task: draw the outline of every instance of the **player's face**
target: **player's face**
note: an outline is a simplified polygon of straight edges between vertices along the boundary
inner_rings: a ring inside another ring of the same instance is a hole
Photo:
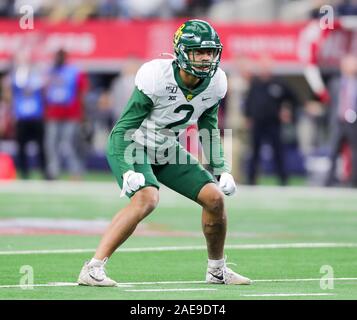
[[[192,61],[193,67],[193,68],[198,70],[199,71],[209,71],[211,62],[214,62],[217,57],[217,53],[218,53],[216,49],[195,49],[188,52],[189,59]]]

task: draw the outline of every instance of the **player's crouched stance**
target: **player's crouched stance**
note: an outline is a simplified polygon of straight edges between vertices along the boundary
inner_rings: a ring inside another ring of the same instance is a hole
[[[226,94],[227,80],[224,72],[218,67],[222,50],[222,45],[216,32],[207,22],[199,20],[190,20],[179,27],[174,36],[175,59],[157,59],[144,64],[138,71],[135,81],[136,86],[131,98],[109,137],[107,155],[108,161],[122,191],[121,196],[127,195],[131,202],[115,216],[104,234],[93,258],[84,264],[78,279],[78,284],[93,286],[114,286],[118,284],[106,275],[105,264],[114,251],[132,234],[138,223],[154,210],[159,200],[159,182],[201,205],[202,209],[202,228],[206,239],[208,255],[208,264],[205,282],[213,284],[250,284],[251,280],[229,269],[224,258],[224,245],[226,234],[226,213],[224,205],[224,194],[230,196],[236,192],[236,185],[224,158],[218,130],[218,109],[220,101]],[[203,142],[203,150],[218,181],[218,186],[213,175],[204,169],[200,163],[177,142],[175,135],[165,135],[164,129],[176,130],[185,128],[196,123],[200,131],[205,129],[209,134],[210,144],[207,149]],[[187,159],[183,165],[180,161],[172,161],[162,164],[151,157],[152,151],[164,144],[175,150],[175,159]],[[135,150],[146,160],[141,162],[132,161],[134,156],[129,154],[129,160],[127,149],[132,143],[142,147]],[[130,140],[125,135],[129,130],[134,130]]]

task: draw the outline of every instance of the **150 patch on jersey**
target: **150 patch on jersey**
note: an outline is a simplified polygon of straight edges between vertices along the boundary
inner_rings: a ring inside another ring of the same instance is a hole
[[[166,87],[166,91],[168,91],[168,92],[173,94],[176,93],[177,93],[178,87],[175,85],[167,85]]]

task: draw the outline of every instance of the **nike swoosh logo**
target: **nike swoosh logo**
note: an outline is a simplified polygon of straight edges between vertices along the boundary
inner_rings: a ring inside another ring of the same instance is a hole
[[[202,101],[204,101],[212,98],[210,97],[206,98],[202,97]]]
[[[218,276],[214,274],[209,272],[209,274],[213,276],[215,278],[221,281],[225,280],[223,278],[223,274],[220,276]]]
[[[98,279],[93,276],[89,273],[89,276],[94,280],[100,282],[101,282],[105,279]]]

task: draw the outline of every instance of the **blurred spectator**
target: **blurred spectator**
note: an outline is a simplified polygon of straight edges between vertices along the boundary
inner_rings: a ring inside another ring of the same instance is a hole
[[[118,0],[119,10],[119,17],[124,18],[138,19],[139,18],[154,18],[156,17],[167,18],[179,16],[191,16],[193,15],[192,11],[188,12],[188,4],[189,0],[154,0],[150,1],[142,0]]]
[[[96,105],[96,109],[94,113],[95,118],[93,122],[94,130],[95,134],[94,137],[93,146],[96,151],[100,152],[106,148],[108,136],[117,119],[114,115],[113,104],[112,98],[109,91],[104,90],[100,94],[97,101]]]
[[[263,142],[269,142],[272,148],[277,172],[281,185],[287,185],[287,175],[284,164],[283,149],[281,138],[282,123],[291,123],[293,119],[293,111],[297,108],[298,102],[295,94],[288,85],[272,76],[273,61],[268,57],[262,57],[259,62],[257,74],[252,80],[248,91],[246,100],[244,104],[244,112],[246,119],[248,128],[250,129],[252,153],[248,169],[248,183],[253,185],[256,184],[257,168],[260,158],[260,152]],[[286,103],[290,103],[290,108],[286,107]]]
[[[114,111],[114,118],[118,119],[122,111],[126,105],[132,93],[135,86],[134,82],[136,73],[140,65],[140,61],[134,57],[129,57],[125,62],[119,76],[115,78],[112,84],[110,89],[112,97],[114,108],[113,113]]]
[[[314,0],[312,1],[306,1],[310,3],[310,17],[310,18],[315,19],[319,19],[326,15],[326,13],[323,9],[321,12],[321,8],[324,6],[329,5],[333,6],[336,2],[335,0]],[[309,7],[309,6],[306,2],[305,5],[305,6]]]
[[[47,3],[49,6],[51,1],[41,0],[12,0],[13,11],[10,13],[16,16],[22,15],[21,9],[25,6],[29,6],[32,9],[35,16],[39,16],[40,15],[42,10],[46,5]]]
[[[340,69],[341,71],[341,75],[331,81],[329,89],[331,98],[330,110],[331,145],[330,158],[331,164],[325,184],[328,186],[333,185],[336,181],[335,175],[337,159],[342,149],[344,143],[347,142],[351,149],[352,153],[352,168],[351,183],[353,187],[357,187],[357,102],[357,57],[353,55],[346,55],[341,61]]]
[[[325,135],[326,127],[326,110],[325,106],[318,101],[314,100],[308,100],[305,104],[300,115],[299,120],[297,126],[299,146],[300,150],[305,157],[307,157],[311,155],[320,148],[324,144],[326,139]]]
[[[97,12],[98,16],[102,17],[111,18],[119,16],[119,0],[101,0],[97,5]]]
[[[12,16],[14,13],[14,1],[12,0],[1,0],[0,3],[0,16],[3,17]]]
[[[0,111],[0,141],[2,140],[13,139],[15,135],[14,123],[12,113],[10,102],[10,92],[9,88],[8,79],[7,77],[3,77],[1,80],[1,88]]]
[[[48,161],[48,173],[51,179],[55,179],[59,176],[61,164],[61,156],[64,156],[69,172],[74,180],[82,176],[84,169],[83,160],[79,151],[81,148],[81,126],[83,119],[83,101],[87,86],[87,78],[78,68],[71,64],[67,63],[67,53],[63,50],[59,50],[55,55],[54,65],[50,70],[48,74],[47,84],[45,89],[46,105],[46,134],[45,141],[46,153]]]
[[[93,16],[95,16],[97,7],[96,0],[62,0],[60,1],[52,1],[42,5],[44,6],[43,10],[46,16],[52,21],[59,21],[63,20],[70,19],[77,21],[82,21],[87,19]]]
[[[355,0],[342,0],[336,5],[336,9],[338,16],[346,16],[357,15],[357,1]]]
[[[233,134],[232,139],[233,139],[232,148],[232,157],[233,161],[232,166],[232,175],[235,177],[236,181],[243,181],[245,156],[248,148],[247,129],[245,125],[243,112],[242,108],[243,102],[248,90],[251,77],[252,61],[246,57],[240,56],[234,60],[234,63],[227,73],[229,90],[227,92],[226,101],[225,128],[231,129]]]
[[[113,18],[131,19],[154,18],[187,17],[193,17],[206,16],[209,9],[213,4],[224,0],[152,0],[150,1],[144,0],[51,0],[0,0],[0,16],[16,16],[20,15],[20,8],[25,5],[29,5],[33,8],[35,16],[46,17],[53,21],[59,21],[71,19],[77,21],[81,21],[93,18]]]
[[[216,1],[212,0],[187,0],[187,11],[186,11],[188,15],[199,16],[206,16],[209,8]]]
[[[4,94],[6,98],[10,103],[12,107],[16,128],[16,140],[18,148],[18,164],[20,171],[21,177],[25,179],[29,178],[29,168],[27,152],[27,146],[30,141],[34,141],[38,147],[39,165],[45,179],[47,178],[44,145],[44,108],[43,95],[44,79],[43,75],[33,60],[30,51],[26,50],[16,56],[13,67],[8,76],[4,90]]]

